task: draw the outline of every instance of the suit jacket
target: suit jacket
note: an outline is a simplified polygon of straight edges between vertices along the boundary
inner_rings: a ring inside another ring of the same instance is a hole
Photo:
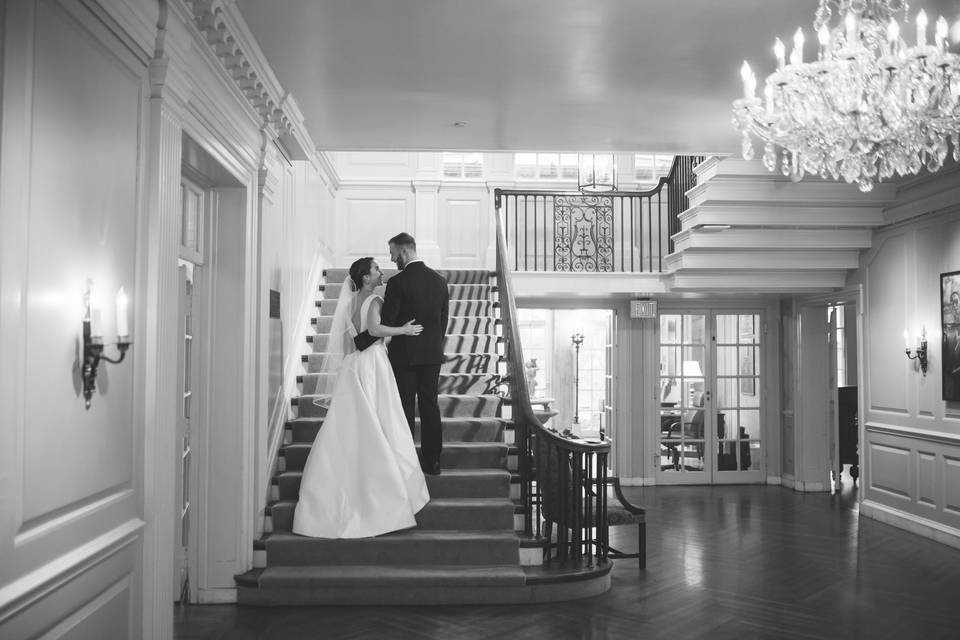
[[[418,261],[409,264],[402,270],[388,280],[381,315],[381,322],[388,326],[400,326],[412,319],[424,327],[419,336],[393,336],[388,347],[390,362],[399,365],[440,365],[443,360],[443,342],[448,322],[449,304],[449,294],[446,280],[422,262]]]

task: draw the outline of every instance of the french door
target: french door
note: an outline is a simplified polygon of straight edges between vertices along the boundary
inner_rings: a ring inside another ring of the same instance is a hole
[[[657,450],[654,456],[658,484],[707,484],[761,482],[763,478],[764,441],[762,424],[761,316],[759,312],[739,312],[704,310],[660,314],[658,331],[659,353],[659,412]]]

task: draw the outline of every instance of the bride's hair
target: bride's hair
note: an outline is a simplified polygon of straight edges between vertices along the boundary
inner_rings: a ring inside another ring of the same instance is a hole
[[[363,288],[363,276],[370,274],[372,265],[374,261],[374,257],[364,257],[353,262],[349,269],[349,275],[357,291]]]

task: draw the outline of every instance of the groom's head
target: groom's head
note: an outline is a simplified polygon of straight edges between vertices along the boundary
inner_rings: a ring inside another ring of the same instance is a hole
[[[403,270],[408,263],[417,258],[415,239],[409,234],[405,232],[401,232],[388,241],[391,261],[394,262],[398,269]]]

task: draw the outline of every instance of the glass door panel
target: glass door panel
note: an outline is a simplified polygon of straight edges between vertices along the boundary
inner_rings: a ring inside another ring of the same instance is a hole
[[[660,393],[658,450],[655,455],[657,482],[665,484],[698,483],[755,482],[762,479],[760,465],[763,458],[760,382],[761,369],[760,318],[758,313],[687,312],[662,314],[659,319],[659,385]]]
[[[707,315],[700,313],[686,314],[664,314],[660,316],[660,372],[659,377],[660,399],[659,419],[660,423],[659,452],[657,458],[657,474],[665,483],[682,482],[705,482],[707,470],[705,453],[708,449],[704,423],[704,407],[709,395],[705,382],[705,373],[708,369],[706,335]]]
[[[759,471],[762,452],[760,401],[760,369],[759,314],[719,314],[715,315],[716,347],[717,431],[716,480],[722,482],[747,480],[740,472]]]

